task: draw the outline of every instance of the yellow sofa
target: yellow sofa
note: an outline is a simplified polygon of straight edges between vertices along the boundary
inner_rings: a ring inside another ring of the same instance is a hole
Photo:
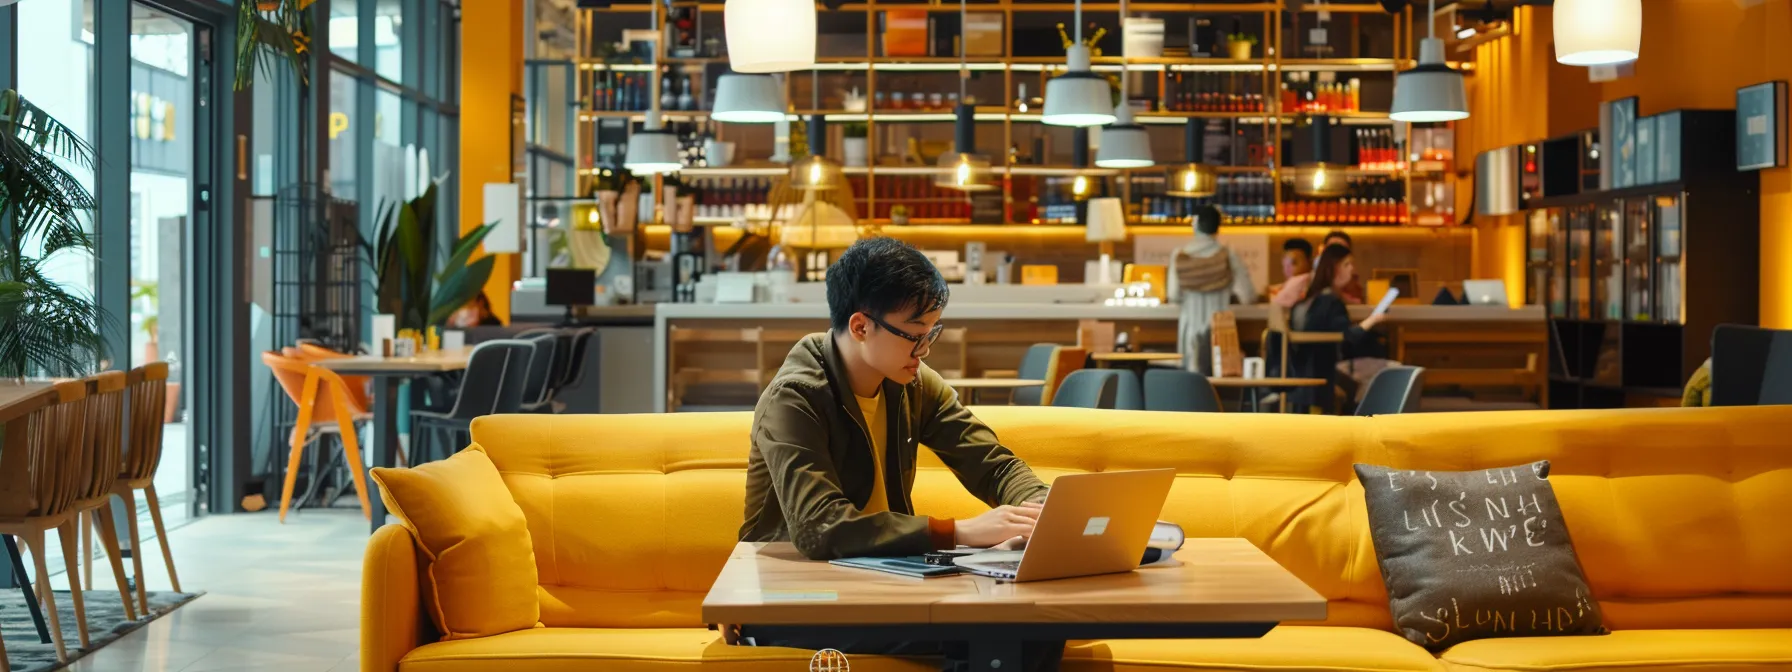
[[[1330,600],[1325,622],[1284,624],[1259,640],[1123,640],[1070,643],[1064,670],[1609,670],[1653,668],[1676,672],[1792,668],[1792,409],[1759,408],[1437,414],[1369,418],[1185,414],[991,406],[976,411],[1045,479],[1076,472],[1172,467],[1181,472],[1162,515],[1196,536],[1244,536]],[[472,439],[488,450],[529,521],[540,577],[541,627],[480,639],[437,642],[419,599],[419,558],[408,531],[389,524],[372,537],[365,558],[362,667],[365,671],[452,672],[479,670],[660,670],[798,671],[807,669],[806,651],[725,646],[700,618],[700,603],[733,544],[741,515],[750,413],[617,416],[499,416],[474,421]],[[1394,634],[1353,462],[1439,470],[1467,470],[1542,460],[1553,461],[1551,477],[1586,573],[1614,633],[1603,636],[1480,640],[1434,655]],[[983,508],[923,449],[914,492],[921,512],[968,517]],[[853,657],[854,672],[933,670],[929,661]]]

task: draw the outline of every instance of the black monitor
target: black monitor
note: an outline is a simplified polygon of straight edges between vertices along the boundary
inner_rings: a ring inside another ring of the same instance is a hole
[[[545,294],[545,303],[549,305],[560,305],[566,308],[564,319],[568,324],[572,323],[574,306],[589,306],[595,303],[595,290],[596,272],[591,269],[560,268],[547,270]]]

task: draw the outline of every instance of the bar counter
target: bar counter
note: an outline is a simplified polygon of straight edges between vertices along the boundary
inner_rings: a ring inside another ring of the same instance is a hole
[[[751,405],[757,387],[768,381],[793,343],[804,334],[826,330],[829,322],[825,302],[805,301],[792,303],[668,303],[655,306],[653,340],[654,410],[664,412],[672,405],[669,390],[674,370],[739,372],[723,382],[737,383],[737,390],[720,407]],[[1390,356],[1405,363],[1428,367],[1428,386],[1462,385],[1540,388],[1545,373],[1546,321],[1542,307],[1395,305],[1381,330],[1389,336]],[[951,303],[944,320],[949,328],[966,328],[962,353],[934,353],[929,366],[967,378],[982,377],[993,371],[1007,376],[1017,369],[1025,348],[1035,343],[1076,344],[1079,320],[1113,321],[1117,332],[1128,332],[1145,351],[1174,351],[1179,309],[1176,305],[1142,306],[1108,306],[1095,303]],[[1233,305],[1246,355],[1258,356],[1269,305]],[[700,330],[711,335],[740,329],[741,339],[677,345],[670,338],[673,328]],[[1354,319],[1366,318],[1373,306],[1352,306]],[[746,338],[752,329],[761,329],[755,342]],[[758,366],[745,365],[755,358]]]

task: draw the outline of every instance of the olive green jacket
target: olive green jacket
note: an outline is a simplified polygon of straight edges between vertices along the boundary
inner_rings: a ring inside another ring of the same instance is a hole
[[[928,445],[969,491],[991,506],[1020,504],[1043,495],[1047,488],[1023,462],[999,443],[995,434],[959,403],[956,393],[925,363],[910,385],[883,382],[888,430],[884,471],[889,511],[861,514],[873,490],[873,450],[870,437],[830,332],[807,336],[792,349],[774,379],[763,392],[755,410],[747,472],[745,516],[739,539],[752,542],[789,541],[810,559],[871,556],[915,555],[952,546],[953,521],[915,515],[911,492],[915,476],[918,443]]]

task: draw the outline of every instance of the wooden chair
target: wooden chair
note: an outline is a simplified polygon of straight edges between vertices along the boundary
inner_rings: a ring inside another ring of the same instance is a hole
[[[1087,358],[1087,351],[1079,347],[1059,346],[1054,350],[1044,378],[1046,384],[1041,393],[1041,405],[1053,405],[1053,398],[1062,381],[1074,371],[1082,369]]]
[[[272,371],[283,390],[297,406],[298,414],[289,441],[291,446],[282,490],[279,519],[283,522],[290,505],[291,496],[296,483],[298,465],[302,464],[305,446],[335,432],[343,447],[354,486],[364,514],[371,519],[371,512],[367,493],[364,485],[363,464],[359,449],[355,425],[370,418],[365,408],[357,408],[352,404],[353,397],[342,377],[332,371],[265,351],[261,359]]]
[[[83,561],[82,573],[69,573],[69,581],[82,647],[89,647],[89,630],[84,611],[82,584],[77,578],[84,577],[88,591],[92,589],[92,526],[96,518],[125,614],[130,621],[136,619],[110,503],[120,477],[123,455],[125,397],[128,377],[125,372],[111,371],[87,378],[86,427],[72,517],[60,527],[64,555],[75,558],[78,550]],[[133,509],[129,514],[134,520],[136,513]]]
[[[763,366],[768,331],[761,327],[733,329],[692,329],[673,326],[668,328],[668,354],[669,380],[667,406],[669,412],[677,411],[682,405],[686,390],[692,385],[722,383],[752,384],[756,395],[770,379]],[[752,368],[724,368],[685,366],[680,360],[680,346],[713,345],[727,343],[747,343],[753,345]]]
[[[8,466],[0,471],[0,534],[19,537],[33,556],[38,599],[49,619],[51,635],[59,662],[68,662],[67,650],[48,576],[45,533],[74,520],[73,508],[81,479],[81,462],[87,426],[87,382],[71,381],[55,384],[55,403],[32,413],[25,421],[23,436],[13,434],[18,425],[9,425],[0,462]],[[72,586],[79,574],[77,558],[65,547],[65,562]],[[77,605],[77,614],[85,610]]]
[[[143,490],[151,520],[169,576],[171,588],[177,593],[182,591],[173,559],[154,481],[163,450],[164,416],[150,410],[161,408],[165,402],[169,369],[167,362],[156,362],[128,371],[126,384],[129,390],[130,422],[122,466],[113,493],[121,499],[130,515],[125,517],[133,548],[132,559],[137,580],[137,593],[142,612],[147,615],[149,611],[143,571],[140,534],[135,513],[135,491]],[[350,457],[352,468],[361,464],[358,457]],[[367,503],[364,495],[362,502],[365,511]]]
[[[1236,317],[1232,311],[1220,311],[1213,314],[1210,325],[1211,343],[1220,350],[1220,361],[1216,370],[1211,373],[1217,377],[1233,377],[1242,376],[1243,350],[1240,343]],[[1213,353],[1192,353],[1194,358],[1211,358]]]
[[[1332,332],[1308,332],[1294,330],[1291,325],[1288,310],[1273,303],[1269,305],[1267,334],[1277,334],[1280,342],[1280,377],[1288,377],[1290,346],[1329,345],[1336,347],[1344,342],[1343,334]],[[1266,335],[1265,344],[1268,340]]]

